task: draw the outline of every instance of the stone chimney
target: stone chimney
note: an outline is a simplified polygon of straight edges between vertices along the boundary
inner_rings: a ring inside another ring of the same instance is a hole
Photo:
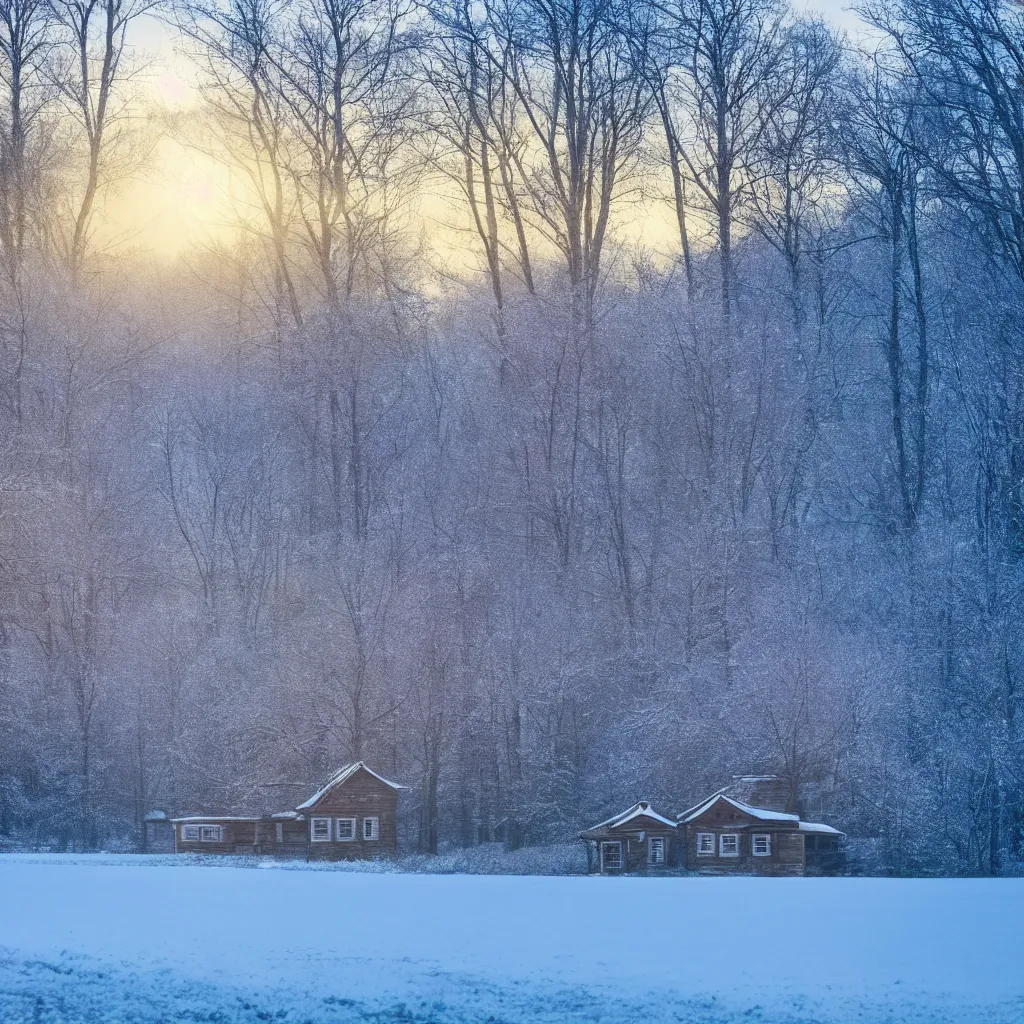
[[[765,810],[787,811],[791,802],[790,786],[786,780],[774,775],[763,776],[734,776],[728,791],[728,795],[740,801]]]

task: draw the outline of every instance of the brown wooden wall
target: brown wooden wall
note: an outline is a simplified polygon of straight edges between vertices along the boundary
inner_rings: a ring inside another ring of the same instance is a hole
[[[221,854],[256,853],[257,831],[260,823],[256,821],[218,821],[211,819],[205,823],[223,827],[223,841],[219,843],[196,841],[183,841],[182,836],[183,823],[175,823],[176,837],[176,852],[181,853]],[[204,824],[204,821],[186,823],[200,825]]]
[[[592,862],[593,871],[602,871],[601,862],[601,843],[605,841],[620,842],[622,847],[623,868],[618,870],[613,869],[605,870],[606,874],[634,873],[643,874],[656,874],[679,867],[682,858],[678,830],[661,827],[634,830],[617,829],[595,830],[587,834],[597,843],[596,856]],[[660,865],[648,864],[649,848],[648,840],[652,837],[665,838],[666,863]]]
[[[309,826],[307,820],[285,819],[272,819],[268,824],[266,837],[261,843],[261,853],[289,857],[305,857],[307,852],[308,830]],[[276,827],[279,823],[282,827],[283,841],[278,844],[276,836]]]
[[[795,828],[770,827],[766,822],[755,826],[714,822],[709,824],[689,823],[686,827],[685,850],[686,868],[705,874],[736,874],[778,876],[798,876],[804,874],[804,848],[803,835]],[[735,857],[720,857],[718,836],[724,833],[739,835],[739,855]],[[766,834],[771,836],[771,856],[753,856],[753,834]],[[697,854],[697,833],[711,833],[715,835],[715,852],[712,856]]]
[[[308,855],[310,859],[325,860],[368,859],[397,855],[397,809],[398,793],[367,772],[360,770],[343,783],[330,791],[312,808],[304,811],[306,834],[311,837],[312,817],[328,817],[332,819],[332,838],[330,842],[309,842]],[[334,837],[335,820],[339,816],[356,818],[356,840],[339,842]],[[377,817],[379,821],[378,840],[365,842],[362,837],[362,822],[365,817]]]

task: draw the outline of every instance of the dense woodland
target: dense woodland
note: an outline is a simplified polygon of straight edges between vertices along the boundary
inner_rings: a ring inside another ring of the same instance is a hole
[[[426,851],[501,837],[512,846],[558,842],[642,796],[674,812],[741,772],[777,772],[799,788],[804,812],[846,830],[862,867],[887,872],[1021,873],[1024,850],[1024,7],[1006,0],[894,0],[864,7],[865,34],[853,41],[773,0],[188,0],[153,8],[144,0],[0,0],[0,847],[132,848],[145,811],[274,811],[352,758],[415,787],[413,844]],[[132,36],[142,15],[172,23],[197,70],[202,104],[160,128],[232,167],[234,229],[172,262],[100,240],[103,201],[144,165],[152,119],[133,96],[145,68]]]

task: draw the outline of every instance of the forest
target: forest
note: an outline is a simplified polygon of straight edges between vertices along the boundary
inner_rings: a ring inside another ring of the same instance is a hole
[[[511,847],[557,843],[641,797],[674,814],[738,774],[773,772],[789,780],[808,816],[841,827],[862,870],[891,873],[1021,874],[1024,858],[1024,7],[1009,0],[864,0],[858,37],[776,0],[0,0],[0,849],[136,849],[145,811],[262,813],[357,758],[413,788],[412,846],[425,853],[501,838]],[[169,259],[103,233],[104,205],[151,159],[154,130],[218,162],[232,182],[220,234]],[[137,96],[148,70],[135,31],[154,17],[172,29],[195,74],[198,103],[161,121]]]

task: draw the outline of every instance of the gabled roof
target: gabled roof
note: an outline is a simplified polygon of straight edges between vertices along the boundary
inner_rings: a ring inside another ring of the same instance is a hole
[[[202,823],[206,822],[210,823],[229,822],[254,822],[262,820],[259,817],[245,816],[206,815],[194,815],[190,816],[169,819],[175,824],[182,823]]]
[[[727,796],[722,791],[714,795],[684,814],[681,819],[685,824],[702,815],[719,801],[725,801],[738,810],[759,820],[770,821],[778,821],[799,822],[799,816],[795,814],[768,810],[752,806]]]
[[[706,805],[710,805],[711,802],[720,795],[726,793],[729,787],[727,785],[709,796],[704,798],[696,804],[677,815],[677,820],[683,822],[687,821],[691,814]]]
[[[409,788],[400,784],[387,780],[367,767],[364,762],[359,761],[342,768],[322,787],[308,799],[297,807],[296,811],[303,811],[311,808],[317,803],[331,790],[351,778],[358,770],[362,769],[387,786],[397,791]]]
[[[590,832],[607,828],[617,828],[640,816],[648,817],[673,829],[677,827],[676,823],[654,811],[650,803],[646,801],[641,801],[628,809],[586,830]]]

